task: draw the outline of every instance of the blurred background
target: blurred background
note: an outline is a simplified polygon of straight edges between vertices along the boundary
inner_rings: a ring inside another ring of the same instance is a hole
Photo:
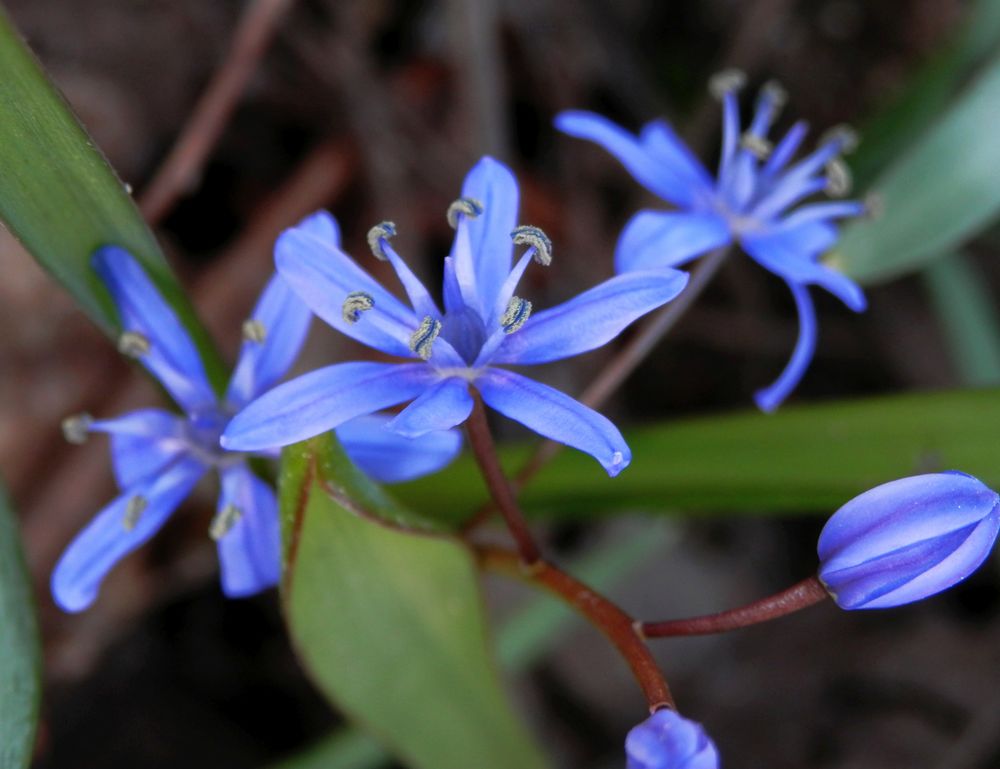
[[[803,116],[816,131],[844,121],[859,127],[863,142],[854,169],[862,190],[905,145],[906,133],[884,115],[919,84],[955,92],[972,76],[974,58],[944,81],[927,76],[960,46],[990,3],[953,0],[622,0],[617,3],[489,0],[389,1],[7,0],[11,16],[120,176],[140,195],[147,188],[240,34],[251,36],[242,69],[251,73],[191,189],[146,209],[168,254],[223,351],[236,352],[241,323],[271,271],[271,246],[277,233],[314,209],[328,207],[342,223],[347,251],[366,259],[365,232],[378,220],[397,222],[396,246],[424,276],[435,276],[451,238],[444,214],[470,164],[487,152],[512,165],[522,186],[522,220],[543,227],[556,244],[553,269],[529,271],[527,294],[542,308],[607,278],[619,228],[640,206],[658,207],[604,151],[555,133],[552,116],[569,106],[599,110],[633,130],[655,116],[667,116],[707,164],[716,163],[720,110],[707,94],[707,78],[725,66],[742,67],[754,86],[777,78],[791,96],[778,130]],[[212,511],[213,489],[204,488],[156,539],[112,572],[95,607],[80,616],[63,616],[48,598],[47,577],[63,546],[114,493],[106,445],[99,437],[83,447],[63,443],[59,420],[81,410],[101,417],[160,402],[158,393],[75,308],[70,298],[4,233],[0,290],[0,464],[22,522],[43,625],[47,680],[37,764],[39,768],[269,767],[316,743],[341,723],[305,678],[288,646],[274,595],[226,602],[217,586],[214,544],[204,535]],[[1000,595],[997,568],[989,565],[949,595],[893,613],[852,616],[825,606],[768,626],[714,638],[662,642],[655,647],[684,713],[706,724],[732,769],[988,768],[1000,766]],[[603,524],[549,525],[546,539],[565,560],[611,550],[631,555],[612,569],[612,595],[637,616],[664,617],[719,610],[778,590],[813,570],[820,518],[738,518],[694,522],[638,518]],[[794,309],[784,284],[741,257],[731,259],[709,291],[605,411],[623,425],[751,407],[752,391],[771,381],[784,364],[796,334]],[[815,362],[793,398],[797,402],[1000,382],[1000,347],[990,335],[970,355],[949,311],[947,278],[927,269],[870,289],[870,312],[858,317],[818,291],[821,335]],[[513,694],[561,767],[621,767],[623,734],[643,713],[633,683],[594,630],[569,624],[536,645],[512,682]],[[1000,233],[987,227],[964,246],[961,265],[989,320],[1000,271]],[[369,353],[317,323],[299,369]],[[546,381],[577,393],[607,351],[544,370]],[[530,596],[526,590],[490,578],[486,590],[499,625]],[[362,751],[286,765],[362,768],[390,765]],[[910,113],[921,120],[919,90]],[[636,537],[657,545],[635,550]]]

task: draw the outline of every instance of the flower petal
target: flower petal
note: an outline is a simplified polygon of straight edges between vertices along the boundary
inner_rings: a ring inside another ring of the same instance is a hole
[[[713,194],[714,182],[706,169],[665,120],[655,120],[646,124],[642,129],[640,137],[643,146],[662,168],[671,170],[677,179],[673,185],[674,198],[670,201],[686,207],[702,202],[706,202]]]
[[[264,338],[262,342],[246,339],[242,343],[240,355],[229,384],[226,396],[228,402],[235,407],[241,407],[265,391],[284,376],[298,355],[307,335],[312,313],[279,275],[274,275],[265,288],[251,316],[251,320],[260,323],[264,331]]]
[[[149,483],[131,488],[104,508],[70,544],[61,557],[52,574],[51,587],[55,602],[65,611],[76,612],[87,608],[96,598],[102,580],[116,563],[155,534],[195,485],[206,469],[202,464],[192,459],[183,459]],[[125,513],[130,501],[135,496],[142,496],[148,504],[129,531],[124,526]]]
[[[522,328],[508,335],[493,358],[494,362],[520,364],[537,364],[563,359],[595,349],[612,340],[636,319],[658,308],[678,295],[687,284],[688,274],[670,268],[629,272],[612,278],[564,303],[532,315]]]
[[[335,430],[349,457],[364,472],[377,481],[383,483],[396,483],[408,481],[438,471],[451,462],[459,453],[462,443],[461,432],[454,430],[443,430],[431,432],[416,438],[407,438],[387,428],[392,416],[377,414],[357,418],[343,424]]]
[[[425,391],[388,423],[387,428],[407,438],[415,438],[433,431],[447,430],[465,421],[471,412],[473,405],[468,383],[465,379],[450,377],[435,384]]]
[[[122,489],[129,488],[157,474],[189,449],[185,437],[185,422],[172,413],[158,409],[141,409],[113,419],[95,421],[88,427],[91,431],[111,434],[112,463],[117,484]]]
[[[220,472],[222,489],[218,501],[218,512],[231,505],[240,511],[239,517],[219,539],[217,544],[220,563],[220,575],[223,592],[233,598],[250,596],[277,584],[280,576],[280,530],[278,506],[273,489],[253,473],[243,462],[226,468]]]
[[[756,392],[754,397],[757,405],[764,412],[773,412],[788,396],[798,384],[812,360],[816,346],[817,326],[813,304],[807,288],[789,282],[789,287],[795,300],[799,321],[799,334],[791,357],[785,368],[773,384]]]
[[[202,408],[215,403],[215,395],[207,379],[202,361],[197,349],[186,330],[139,263],[125,250],[116,246],[104,246],[96,250],[93,256],[94,269],[105,283],[117,306],[123,330],[141,334],[150,342],[150,350],[138,358],[143,366],[154,375],[180,405],[188,410]]]
[[[425,364],[400,364],[365,362],[350,362],[329,366],[309,373],[278,386],[252,402],[235,416],[225,429],[221,441],[223,447],[230,450],[251,451],[292,444],[330,430],[353,418],[415,398],[434,382],[437,375]]]
[[[588,453],[600,462],[610,476],[615,476],[631,462],[631,452],[617,428],[605,417],[555,389],[509,371],[492,368],[483,372],[475,383],[485,402],[494,409],[541,435]]]
[[[328,215],[321,213],[308,218],[302,223],[283,232],[275,244],[275,262],[279,273],[313,312],[339,331],[369,346],[387,353],[407,358],[415,357],[409,346],[409,338],[421,321],[416,315],[329,240],[317,237],[316,216],[322,223]],[[374,299],[374,306],[352,324],[343,318],[343,306],[348,294],[361,291]]]
[[[646,210],[638,213],[631,218],[620,235],[615,254],[615,269],[617,273],[661,267],[677,267],[702,254],[730,242],[731,234],[725,221],[716,215],[709,213],[682,213]]]

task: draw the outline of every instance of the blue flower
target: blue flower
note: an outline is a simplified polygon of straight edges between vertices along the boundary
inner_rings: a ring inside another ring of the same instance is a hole
[[[653,268],[615,277],[563,304],[531,315],[532,303],[513,294],[529,262],[550,263],[551,242],[537,227],[517,226],[518,188],[511,172],[499,162],[485,157],[468,173],[461,198],[448,209],[448,219],[457,228],[451,255],[444,260],[443,311],[388,242],[394,226],[385,222],[368,233],[374,255],[391,262],[410,301],[407,307],[344,254],[331,234],[333,219],[321,211],[280,236],[275,250],[278,272],[316,314],[336,329],[383,353],[410,360],[404,363],[356,362],[334,364],[279,386],[236,415],[223,434],[222,444],[231,449],[249,450],[298,441],[372,411],[412,400],[387,426],[401,435],[413,437],[458,425],[468,417],[475,402],[469,388],[474,387],[487,405],[549,438],[590,453],[614,476],[630,462],[630,452],[617,428],[603,416],[554,389],[496,365],[501,364],[540,364],[577,355],[605,344],[637,318],[669,301],[683,289],[688,276],[673,269]],[[512,266],[514,244],[528,246]]]
[[[1000,496],[972,476],[954,471],[903,478],[878,486],[849,501],[832,516],[821,533],[818,548],[821,565],[818,575],[838,605],[845,609],[869,609],[893,607],[925,598],[947,589],[972,574],[989,555],[1000,527]]]
[[[679,266],[709,251],[736,242],[763,267],[787,281],[799,315],[799,336],[789,363],[773,384],[757,392],[754,399],[763,411],[773,411],[794,389],[812,358],[816,342],[816,315],[806,286],[819,285],[857,312],[865,310],[866,300],[859,286],[847,277],[821,264],[818,258],[838,240],[835,220],[864,214],[864,204],[853,201],[822,202],[792,207],[818,193],[843,194],[850,180],[839,154],[852,149],[856,139],[846,128],[831,131],[812,154],[790,165],[806,134],[806,124],[798,121],[773,148],[766,137],[785,98],[775,84],[763,87],[750,126],[741,136],[737,91],[743,80],[738,73],[728,72],[713,81],[713,89],[723,100],[723,139],[718,179],[714,179],[664,120],[649,122],[636,137],[603,117],[588,112],[568,111],[556,116],[556,127],[570,135],[596,142],[613,154],[640,184],[679,210],[675,211],[642,210],[627,223],[616,246],[616,269],[622,273],[658,266]]]
[[[662,709],[657,711],[646,720],[630,730],[626,738],[627,769],[719,769],[720,762],[716,747],[700,725],[681,716],[671,709]]]
[[[51,586],[56,603],[66,611],[82,611],[95,600],[103,578],[118,561],[154,535],[207,471],[214,468],[219,474],[221,490],[208,534],[217,541],[223,591],[233,597],[250,595],[277,583],[280,571],[279,520],[274,490],[251,471],[245,454],[220,449],[219,436],[232,414],[273,385],[290,368],[306,336],[311,314],[277,275],[269,281],[245,327],[240,357],[223,398],[218,399],[208,381],[199,353],[183,326],[137,262],[120,247],[103,247],[94,254],[94,266],[117,304],[123,330],[118,348],[139,360],[181,406],[184,417],[159,409],[142,409],[107,421],[74,416],[63,423],[68,440],[82,443],[90,431],[110,434],[113,469],[121,494],[103,509],[67,548],[53,572]],[[378,480],[400,481],[433,471],[454,458],[460,447],[460,434],[443,432],[414,443],[382,429],[389,416],[371,416],[344,424],[337,432],[352,459]]]

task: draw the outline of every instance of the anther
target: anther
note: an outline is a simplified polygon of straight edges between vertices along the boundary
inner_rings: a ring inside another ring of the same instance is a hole
[[[740,144],[742,148],[747,150],[752,155],[759,160],[764,161],[769,157],[773,149],[773,145],[768,140],[746,131],[741,138]]]
[[[119,336],[117,346],[119,352],[129,357],[137,359],[148,353],[151,348],[150,340],[144,334],[134,331],[126,331]]]
[[[772,102],[775,109],[780,109],[787,103],[788,97],[788,93],[781,84],[774,80],[769,80],[761,87],[761,97]]]
[[[422,359],[427,360],[431,357],[433,349],[434,342],[440,333],[442,326],[441,321],[435,319],[430,316],[425,316],[422,321],[418,329],[411,335],[409,348]]]
[[[396,228],[394,223],[390,221],[384,221],[370,228],[367,234],[367,241],[370,248],[375,257],[383,261],[389,259],[380,242],[384,239],[388,240],[396,235]]]
[[[145,497],[139,495],[135,495],[128,500],[123,519],[123,526],[126,531],[132,531],[139,521],[143,513],[148,508],[148,502]]]
[[[819,145],[822,146],[831,143],[836,143],[838,146],[838,151],[845,154],[853,152],[857,147],[860,141],[858,133],[851,127],[845,124],[838,124],[826,130],[819,138]]]
[[[374,299],[370,294],[360,291],[356,291],[348,294],[342,306],[342,316],[345,322],[352,324],[358,322],[362,313],[372,309],[375,305]]]
[[[239,521],[243,515],[243,511],[238,507],[231,504],[227,504],[214,515],[210,523],[208,532],[211,539],[218,541],[222,539]]]
[[[534,261],[544,266],[551,264],[552,258],[552,242],[540,228],[530,225],[522,225],[515,228],[510,234],[515,245],[524,245],[535,248]]]
[[[826,179],[826,190],[829,195],[833,197],[843,197],[849,193],[852,185],[852,177],[849,169],[843,161],[838,158],[833,158],[825,165]]]
[[[253,342],[259,344],[265,341],[267,333],[267,329],[261,321],[252,318],[244,321],[242,325],[242,336],[245,341]]]
[[[70,443],[79,445],[86,442],[88,435],[89,429],[94,419],[88,413],[80,413],[80,414],[69,416],[62,420],[61,426],[65,440]]]
[[[481,215],[484,210],[483,204],[478,200],[466,197],[462,197],[452,202],[449,206],[446,213],[446,217],[449,224],[453,229],[457,228],[459,215],[463,215],[469,218],[475,218]]]
[[[884,215],[885,206],[883,198],[878,193],[869,193],[865,198],[863,202],[864,206],[864,217],[870,220],[875,220],[880,218]]]
[[[742,89],[746,83],[746,76],[744,72],[738,69],[724,69],[712,76],[709,80],[709,91],[715,98],[720,99],[728,93],[736,92]]]
[[[532,308],[532,303],[514,295],[510,300],[504,313],[500,321],[505,333],[509,335],[520,329],[529,318]]]

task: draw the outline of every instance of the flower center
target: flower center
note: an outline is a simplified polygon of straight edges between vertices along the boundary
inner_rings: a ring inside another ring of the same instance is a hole
[[[184,437],[192,453],[202,461],[215,466],[227,464],[242,457],[242,453],[227,451],[221,447],[219,441],[223,431],[233,415],[232,411],[219,406],[215,406],[188,414]]]
[[[487,339],[487,333],[485,325],[477,312],[469,307],[465,306],[460,309],[448,312],[443,316],[440,334],[458,353],[468,365],[473,365]]]

